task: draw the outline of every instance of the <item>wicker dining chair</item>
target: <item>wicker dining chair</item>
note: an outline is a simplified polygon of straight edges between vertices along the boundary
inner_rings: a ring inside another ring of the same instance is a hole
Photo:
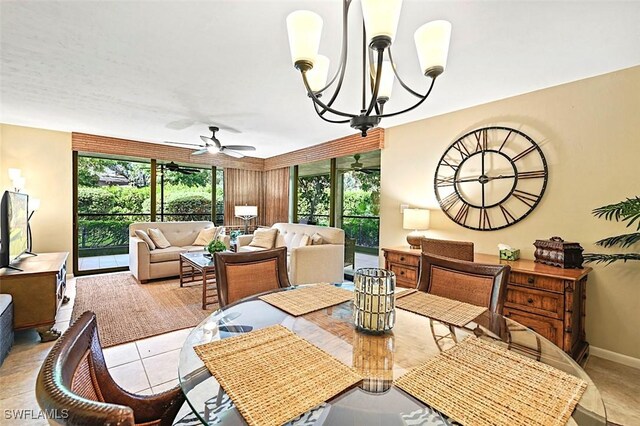
[[[36,384],[36,398],[41,408],[48,413],[56,414],[49,421],[67,425],[133,425],[137,424],[152,425],[171,425],[175,417],[185,400],[182,390],[177,386],[163,393],[146,396],[132,394],[118,386],[108,372],[99,340],[96,317],[92,311],[85,311],[59,339],[49,353],[40,370]]]
[[[435,255],[438,256],[473,262],[474,258],[474,243],[462,241],[444,240],[425,238],[421,238],[421,249],[423,254]]]
[[[287,251],[286,247],[276,249],[252,252],[232,253],[216,253],[214,257],[219,307],[224,307],[237,301],[260,293],[290,286],[287,270]]]
[[[464,261],[438,256],[423,254],[421,256],[421,266],[418,290],[432,294],[480,306],[485,306],[494,313],[502,314],[506,293],[506,288],[511,266],[484,264]]]

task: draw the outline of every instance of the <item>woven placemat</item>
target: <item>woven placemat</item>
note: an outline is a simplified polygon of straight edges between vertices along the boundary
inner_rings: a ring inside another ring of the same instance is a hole
[[[587,386],[583,380],[554,368],[508,350],[504,347],[470,336],[462,342],[402,376],[395,383],[398,387],[458,422],[469,425],[549,426],[566,424]]]
[[[322,283],[310,286],[300,287],[292,290],[277,292],[258,297],[262,300],[294,316],[298,316],[339,304],[354,299],[354,293],[348,290],[336,287],[331,284]]]
[[[231,399],[249,425],[281,425],[295,418],[361,381],[362,377],[350,368],[281,325],[276,325],[263,329],[194,347],[195,352],[203,361],[208,369]]]
[[[463,326],[472,321],[487,310],[486,308],[434,295],[420,291],[416,291],[405,296],[401,296],[396,299],[396,307],[406,310],[440,321],[457,326]]]

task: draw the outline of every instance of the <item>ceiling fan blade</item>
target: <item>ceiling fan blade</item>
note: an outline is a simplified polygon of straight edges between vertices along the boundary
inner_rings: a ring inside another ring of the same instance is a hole
[[[204,149],[200,149],[191,153],[191,155],[201,155],[209,152],[210,151],[206,148],[202,148]]]
[[[243,145],[225,145],[224,148],[238,151],[254,151],[257,149],[253,146]]]
[[[190,119],[180,119],[167,123],[165,127],[170,129],[177,130],[183,130],[194,125],[197,121],[198,120]]]
[[[227,147],[222,147],[220,150],[220,152],[226,155],[236,158],[241,158],[245,157],[244,154],[241,153],[233,150],[227,149],[225,148]]]
[[[197,144],[188,143],[169,141],[164,141],[164,143],[168,144],[185,146],[198,147],[202,146],[201,145]]]
[[[220,143],[216,138],[204,136],[202,134],[200,137],[202,141],[204,141],[207,146],[214,145],[218,148],[221,148],[221,144]]]

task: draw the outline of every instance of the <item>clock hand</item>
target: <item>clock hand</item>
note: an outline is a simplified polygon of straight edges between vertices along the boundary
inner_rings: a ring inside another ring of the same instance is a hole
[[[492,177],[488,176],[487,179],[487,180],[504,179],[515,178],[515,175],[498,175],[500,176]]]

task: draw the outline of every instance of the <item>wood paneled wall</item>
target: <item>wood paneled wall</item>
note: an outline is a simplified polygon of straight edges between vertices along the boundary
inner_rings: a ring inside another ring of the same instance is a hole
[[[231,168],[264,171],[264,159],[249,157],[237,159],[219,153],[215,154],[191,155],[193,149],[172,146],[145,142],[79,133],[72,133],[72,150],[84,153],[94,153],[127,157],[173,161],[180,163],[197,164],[227,168]]]
[[[352,155],[359,153],[372,151],[384,148],[384,128],[377,128],[368,132],[367,137],[362,138],[359,133],[320,144],[265,159],[264,170],[269,170],[303,164],[316,161]]]
[[[235,205],[253,205],[258,206],[258,218],[253,220],[250,224],[261,224],[264,216],[264,199],[263,172],[260,171],[226,168],[224,170],[224,192],[225,196],[224,203],[224,221],[226,226],[240,226],[244,224],[243,219],[236,218],[234,212]]]
[[[276,169],[263,172],[264,204],[263,202],[264,213],[261,224],[269,226],[279,222],[288,222],[289,214],[290,172],[289,166],[284,168]]]

